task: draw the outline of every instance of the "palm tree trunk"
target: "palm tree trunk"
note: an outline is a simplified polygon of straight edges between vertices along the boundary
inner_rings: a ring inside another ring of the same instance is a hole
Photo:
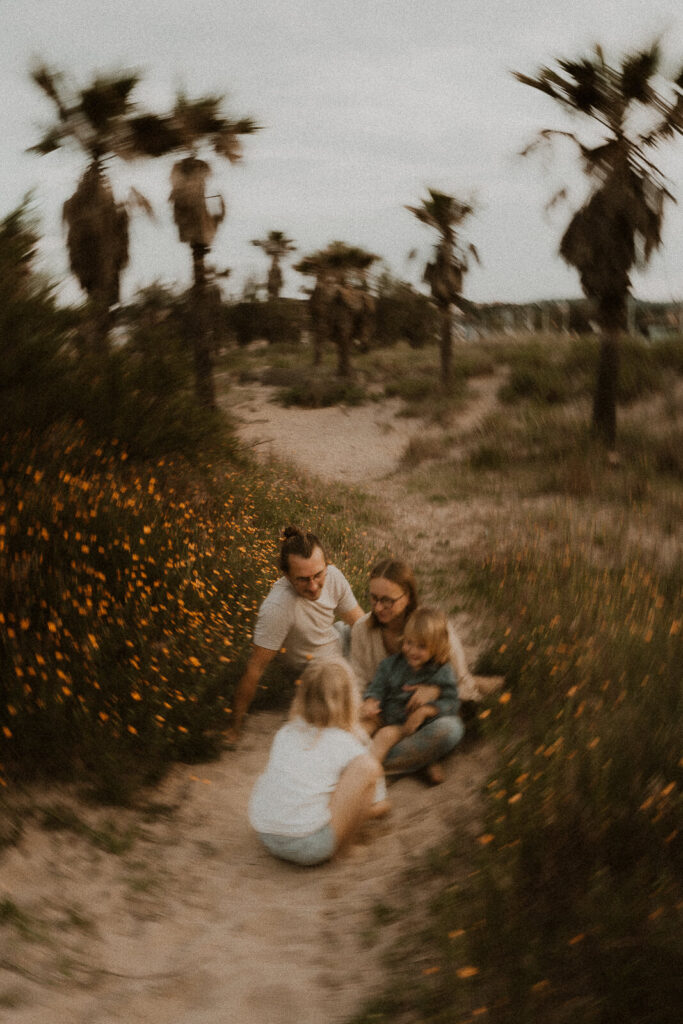
[[[322,362],[322,357],[324,344],[324,340],[322,336],[322,332],[320,328],[316,327],[313,332],[313,366],[319,366]]]
[[[601,340],[597,376],[593,402],[593,429],[596,435],[607,444],[610,449],[614,449],[616,442],[616,406],[619,366],[619,352],[618,333],[613,330],[605,332]]]
[[[321,365],[324,347],[327,340],[328,313],[323,296],[320,282],[316,282],[315,288],[308,301],[308,309],[313,341],[313,366]]]
[[[101,360],[106,360],[109,354],[109,334],[111,319],[111,315],[108,296],[99,292],[93,292],[91,296],[90,309],[90,316],[91,348],[94,355]]]
[[[337,370],[337,375],[342,378],[350,378],[352,374],[350,354],[351,345],[350,342],[350,334],[346,329],[342,329],[337,334],[337,347],[338,351]]]
[[[333,311],[332,331],[334,342],[337,348],[337,377],[349,379],[352,375],[351,358],[351,346],[353,331],[352,315],[345,305],[337,299]]]
[[[441,379],[443,387],[446,388],[450,383],[452,372],[452,324],[450,304],[441,307],[441,328],[440,347],[441,369]]]
[[[191,245],[193,261],[192,320],[191,332],[192,336],[195,368],[195,385],[198,401],[205,408],[212,410],[216,408],[215,390],[213,376],[213,365],[207,321],[205,255],[209,251],[206,245],[196,243]]]
[[[592,423],[595,434],[612,450],[616,444],[617,416],[616,412],[620,362],[620,334],[626,328],[627,306],[627,295],[615,297],[610,295],[607,300],[603,300],[600,316],[602,328],[597,375],[593,403],[593,416]]]

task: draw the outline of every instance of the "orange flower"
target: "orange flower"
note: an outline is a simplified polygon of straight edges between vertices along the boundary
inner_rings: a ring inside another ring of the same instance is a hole
[[[479,968],[472,966],[465,966],[461,968],[458,968],[456,972],[457,976],[461,979],[468,979],[475,976],[479,973]]]

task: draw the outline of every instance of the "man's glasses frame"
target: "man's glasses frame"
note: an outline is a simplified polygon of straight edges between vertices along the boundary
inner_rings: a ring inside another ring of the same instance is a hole
[[[313,582],[320,582],[323,578],[327,570],[327,565],[323,569],[312,575],[308,576],[298,576],[291,578],[295,584],[304,585]]]

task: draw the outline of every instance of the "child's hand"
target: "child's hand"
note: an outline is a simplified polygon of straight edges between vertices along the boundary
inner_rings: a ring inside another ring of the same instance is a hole
[[[432,685],[422,684],[416,685],[404,685],[402,690],[413,693],[407,704],[407,710],[411,712],[426,704],[429,704],[438,699],[441,693],[440,687]]]
[[[361,704],[359,712],[359,717],[363,720],[373,720],[378,718],[381,710],[380,702],[374,698],[366,698]]]
[[[437,715],[437,709],[432,705],[422,705],[409,715],[403,727],[403,732],[405,736],[411,735],[419,729],[422,724],[428,719]]]

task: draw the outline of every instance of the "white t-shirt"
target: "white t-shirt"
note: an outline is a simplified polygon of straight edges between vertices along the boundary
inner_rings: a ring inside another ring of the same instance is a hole
[[[257,832],[287,836],[307,836],[319,830],[330,822],[329,800],[345,767],[358,756],[368,752],[365,746],[351,733],[336,727],[318,728],[297,717],[280,729],[274,738],[267,767],[256,783],[249,802],[249,820]]]
[[[283,657],[290,666],[298,671],[312,658],[339,658],[342,652],[339,635],[333,625],[336,619],[342,617],[356,607],[357,603],[348,581],[336,566],[329,564],[324,584],[317,599],[312,601],[298,595],[286,576],[279,578],[263,602],[259,611],[253,635],[253,644],[271,651],[279,651],[284,648]]]

